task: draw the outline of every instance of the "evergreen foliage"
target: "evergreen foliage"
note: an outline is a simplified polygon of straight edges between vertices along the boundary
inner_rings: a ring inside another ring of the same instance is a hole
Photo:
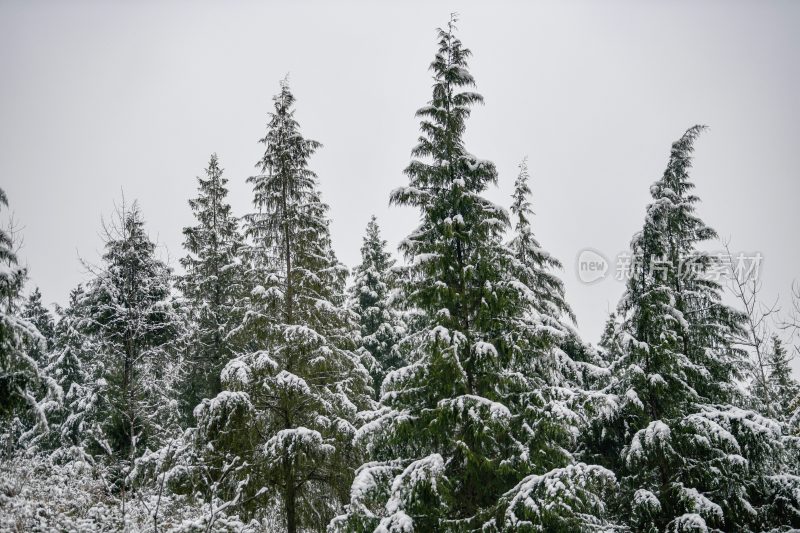
[[[484,99],[470,89],[476,84],[466,66],[470,53],[455,35],[454,18],[439,33],[439,49],[431,66],[434,76],[433,95],[429,104],[418,111],[422,133],[406,171],[410,184],[391,193],[392,203],[419,208],[422,223],[400,246],[409,261],[401,278],[406,300],[423,312],[424,326],[406,336],[400,343],[411,347],[409,365],[389,373],[382,384],[381,405],[358,432],[355,441],[365,447],[370,460],[357,473],[347,511],[332,522],[331,529],[339,531],[453,531],[504,528],[493,518],[497,507],[507,505],[499,498],[526,479],[533,485],[536,476],[569,464],[570,423],[576,418],[548,385],[559,380],[564,354],[556,348],[551,320],[558,312],[549,306],[561,296],[548,291],[561,283],[549,277],[550,285],[540,285],[547,255],[539,251],[525,220],[530,211],[521,196],[515,211],[522,219],[514,251],[502,243],[510,222],[505,212],[485,199],[481,194],[498,179],[494,165],[469,154],[462,141],[471,107]],[[524,180],[517,193],[525,196]],[[536,291],[552,300],[542,302]]]
[[[51,313],[42,303],[42,295],[37,286],[31,293],[22,306],[21,316],[34,326],[41,336],[40,342],[32,342],[28,348],[28,353],[36,362],[41,368],[47,364],[47,357],[49,353],[53,348],[54,332],[54,321]]]
[[[694,141],[704,127],[694,126],[674,143],[665,175],[651,187],[653,202],[648,206],[644,227],[631,241],[635,262],[617,313],[621,320],[608,327],[603,341],[615,357],[610,366],[611,381],[599,398],[598,418],[594,429],[587,433],[589,456],[617,472],[624,494],[621,514],[636,531],[702,531],[732,528],[755,530],[783,523],[787,516],[776,511],[770,498],[776,493],[767,486],[778,482],[781,461],[786,457],[779,423],[730,404],[738,399],[736,382],[744,365],[744,354],[732,344],[739,334],[743,315],[721,304],[721,287],[708,273],[714,265],[714,258],[699,251],[698,245],[716,234],[694,214],[698,198],[690,193],[693,187],[688,177]]]
[[[800,384],[793,378],[790,364],[792,359],[778,336],[773,334],[772,341],[772,347],[767,356],[767,362],[770,372],[768,381],[771,391],[771,396],[775,401],[774,411],[778,413],[778,419],[784,421],[791,417],[795,399],[800,396]]]
[[[190,327],[187,352],[187,371],[183,399],[184,408],[190,412],[205,398],[212,398],[222,391],[220,376],[222,368],[237,353],[238,345],[234,336],[245,314],[243,267],[240,258],[243,248],[243,240],[239,232],[238,223],[227,201],[226,179],[216,154],[211,154],[205,178],[198,177],[199,190],[198,197],[188,202],[197,220],[197,225],[184,228],[186,255],[180,262],[186,273],[178,279],[178,285],[185,299]]]
[[[265,153],[258,165],[261,174],[250,178],[257,211],[245,216],[245,231],[251,242],[247,260],[252,285],[246,330],[253,331],[258,349],[231,360],[222,371],[223,392],[199,412],[206,421],[231,410],[242,414],[222,422],[227,425],[242,421],[248,425],[235,431],[252,429],[257,433],[242,442],[228,442],[237,449],[245,442],[253,445],[239,454],[245,464],[237,471],[242,491],[252,495],[264,494],[280,507],[287,532],[323,528],[333,515],[349,484],[354,453],[351,443],[358,411],[371,405],[369,395],[369,375],[352,349],[353,317],[343,309],[346,269],[337,261],[331,247],[326,206],[320,198],[316,175],[308,167],[308,160],[320,144],[302,137],[293,110],[294,98],[285,80],[276,98],[264,139]],[[223,441],[213,446],[232,454]]]
[[[419,223],[399,245],[400,261],[389,250],[374,215],[368,223],[351,283],[332,246],[329,212],[310,162],[321,144],[305,137],[295,116],[295,99],[286,79],[273,99],[256,174],[249,178],[254,206],[241,220],[234,215],[220,161],[213,153],[189,205],[195,221],[183,230],[185,253],[178,276],[157,255],[137,205],[122,205],[104,228],[101,264],[88,267],[88,280],[71,291],[67,305],[49,313],[38,287],[22,297],[28,272],[19,265],[14,228],[0,230],[0,530],[231,532],[596,532],[778,532],[800,530],[800,384],[793,378],[789,351],[776,335],[768,348],[770,307],[760,307],[756,277],[733,277],[744,314],[724,304],[718,256],[703,251],[717,234],[701,220],[690,174],[695,142],[705,127],[694,126],[672,145],[665,173],[652,185],[642,229],[631,238],[631,262],[623,296],[607,320],[597,347],[582,339],[559,273],[563,265],[537,241],[527,158],[520,163],[507,211],[486,198],[498,181],[497,167],[467,150],[467,120],[482,101],[453,17],[437,34],[431,99],[417,113],[421,132],[404,173],[409,183],[391,192],[390,204],[416,209]],[[0,209],[8,206],[0,189]]]
[[[542,248],[533,233],[531,222],[533,213],[530,201],[531,190],[528,184],[529,176],[527,157],[519,164],[519,173],[514,185],[514,191],[512,197],[511,212],[514,217],[514,237],[509,246],[514,251],[516,277],[534,293],[528,297],[533,303],[533,309],[537,314],[544,328],[552,328],[560,335],[565,329],[563,321],[565,317],[575,320],[574,314],[565,300],[563,282],[551,271],[562,269],[562,264]]]
[[[386,249],[386,241],[382,239],[376,217],[372,216],[367,226],[361,250],[361,262],[355,269],[354,282],[350,289],[350,306],[357,316],[359,324],[359,346],[363,354],[362,361],[371,374],[375,391],[379,393],[382,382],[387,373],[404,366],[403,356],[399,350],[398,343],[406,329],[401,315],[393,304],[392,295],[396,282],[392,269],[396,263]]]
[[[118,211],[112,224],[106,227],[105,251],[101,266],[94,268],[94,276],[89,282],[80,306],[85,306],[87,331],[95,337],[97,350],[91,370],[89,389],[77,404],[91,425],[99,426],[100,433],[89,449],[89,455],[111,454],[117,460],[132,461],[147,448],[157,447],[168,432],[174,431],[177,420],[175,389],[178,379],[179,360],[169,344],[176,338],[179,322],[171,296],[170,269],[155,256],[155,245],[147,236],[138,206],[135,202],[131,207],[123,205]]]
[[[46,342],[41,332],[20,310],[21,300],[20,294],[27,275],[26,270],[19,265],[14,246],[13,232],[0,227],[0,445],[0,456],[11,454],[20,445],[26,444],[48,429],[47,412],[60,402],[61,392],[57,385],[42,372],[37,357],[46,351]],[[8,207],[8,202],[5,192],[0,188],[0,207]],[[46,394],[41,394],[43,388]]]
[[[98,375],[96,354],[98,347],[96,340],[89,330],[89,320],[84,300],[84,287],[80,285],[70,292],[69,303],[66,308],[57,307],[58,321],[54,328],[53,346],[46,372],[60,387],[64,394],[63,406],[51,416],[52,427],[48,440],[47,447],[56,461],[67,461],[71,459],[82,459],[93,460],[87,453],[92,442],[104,442],[98,423],[90,424],[83,423],[95,412],[92,406],[92,400],[98,400],[92,388],[91,376]]]

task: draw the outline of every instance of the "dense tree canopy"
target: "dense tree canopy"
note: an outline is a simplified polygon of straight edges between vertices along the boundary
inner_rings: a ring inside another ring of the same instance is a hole
[[[306,137],[297,119],[295,97],[286,79],[273,99],[255,175],[237,182],[252,187],[252,208],[240,218],[233,213],[220,159],[212,154],[189,205],[194,221],[183,229],[184,249],[176,274],[148,234],[139,204],[123,204],[103,228],[103,252],[96,264],[86,260],[87,279],[51,310],[38,288],[26,288],[27,272],[19,263],[15,230],[0,228],[0,530],[315,532],[631,531],[646,532],[788,531],[800,527],[800,385],[791,374],[792,326],[757,321],[759,335],[753,335],[752,305],[742,312],[725,304],[720,258],[707,251],[717,233],[703,222],[690,173],[695,145],[704,127],[692,126],[672,146],[664,173],[652,186],[642,228],[632,238],[625,290],[595,346],[581,337],[559,271],[563,265],[537,240],[538,220],[527,159],[520,164],[507,210],[486,198],[499,181],[497,166],[468,151],[467,123],[476,105],[484,103],[469,68],[471,53],[459,39],[454,16],[437,34],[430,99],[416,114],[421,129],[404,172],[407,183],[388,194],[391,204],[416,209],[418,222],[393,254],[374,216],[367,222],[359,264],[350,272],[337,258],[320,184],[337,177],[315,174],[313,161],[322,144]],[[0,209],[9,204],[0,189]]]

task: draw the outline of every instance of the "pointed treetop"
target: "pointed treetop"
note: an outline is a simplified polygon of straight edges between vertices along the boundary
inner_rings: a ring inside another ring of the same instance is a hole
[[[672,198],[681,197],[695,186],[688,181],[688,172],[692,165],[692,158],[694,150],[694,143],[701,133],[708,128],[703,125],[695,125],[686,130],[680,138],[672,144],[669,162],[663,176],[654,185],[650,190],[654,198],[668,197]],[[694,196],[687,199],[692,203],[697,200]]]
[[[534,214],[532,210],[529,198],[531,190],[528,184],[529,174],[527,162],[528,159],[526,155],[519,164],[519,173],[514,184],[514,192],[512,196],[512,204],[510,209],[513,214],[518,217],[517,230],[521,229],[522,226],[526,226],[530,224],[529,216]]]
[[[269,113],[267,132],[258,142],[266,146],[265,154],[255,165],[264,174],[277,169],[289,170],[293,169],[301,178],[312,178],[316,176],[305,167],[306,158],[310,157],[322,144],[316,141],[304,138],[299,132],[299,124],[294,118],[294,111],[293,106],[295,98],[289,87],[288,74],[280,83],[280,92],[272,97],[274,110]],[[247,181],[253,182],[258,181],[251,178]],[[258,197],[254,201],[258,205]],[[290,159],[287,154],[293,154]]]
[[[375,215],[372,215],[366,227],[366,231],[362,241],[363,243],[361,249],[362,263],[361,268],[366,268],[373,267],[382,272],[389,267],[390,254],[385,250],[387,243],[381,236],[380,229]]]

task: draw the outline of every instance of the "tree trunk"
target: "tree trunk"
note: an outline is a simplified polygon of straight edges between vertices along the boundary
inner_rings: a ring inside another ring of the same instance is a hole
[[[286,470],[287,477],[285,490],[284,503],[286,515],[287,533],[297,533],[296,501],[296,494],[294,482],[292,474],[292,469],[290,465]]]

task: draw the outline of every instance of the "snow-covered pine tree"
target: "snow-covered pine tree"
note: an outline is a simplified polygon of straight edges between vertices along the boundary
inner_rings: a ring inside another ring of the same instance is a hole
[[[247,320],[259,349],[231,360],[222,371],[223,393],[202,404],[197,411],[206,427],[221,426],[227,430],[214,433],[220,436],[248,429],[250,437],[231,442],[243,463],[231,477],[238,485],[232,501],[241,504],[251,498],[251,508],[265,509],[263,500],[254,499],[263,493],[279,506],[288,532],[320,529],[329,521],[344,498],[352,476],[354,422],[358,411],[371,405],[369,374],[360,362],[350,335],[355,328],[353,315],[343,307],[346,269],[337,261],[331,247],[326,204],[321,201],[315,173],[308,168],[308,161],[320,143],[304,138],[294,117],[294,98],[285,80],[276,96],[264,139],[265,152],[257,167],[262,173],[247,180],[253,185],[255,212],[245,216],[245,231],[251,243],[247,258],[252,286]],[[253,442],[249,454],[240,449],[243,442]],[[224,442],[214,444],[216,451],[226,450]],[[232,409],[241,415],[225,421]]]
[[[227,200],[226,180],[216,154],[211,154],[205,178],[198,177],[199,193],[197,198],[188,201],[197,221],[197,225],[184,228],[184,246],[188,253],[180,262],[186,273],[178,279],[178,285],[185,298],[190,326],[188,346],[186,381],[183,385],[183,404],[190,412],[204,398],[214,398],[221,390],[220,373],[225,364],[235,355],[237,345],[231,334],[241,323],[244,313],[242,267],[239,257],[243,246],[236,219]]]
[[[563,268],[561,262],[542,248],[534,234],[531,222],[534,215],[530,201],[531,191],[529,184],[530,175],[526,156],[519,165],[519,172],[514,184],[511,208],[514,230],[509,246],[513,253],[513,275],[531,291],[525,295],[529,302],[528,310],[536,326],[537,345],[561,359],[556,366],[565,370],[576,383],[580,384],[586,379],[594,379],[598,364],[603,364],[603,360],[595,348],[582,341],[574,328],[575,316],[566,300],[563,283],[555,272]],[[574,362],[589,363],[575,365]]]
[[[37,361],[30,352],[43,353],[46,349],[44,338],[33,323],[20,313],[20,293],[27,277],[26,269],[20,266],[14,248],[14,239],[11,231],[0,227],[0,445],[0,455],[9,455],[19,445],[25,445],[33,435],[41,435],[48,427],[46,414],[54,404],[60,402],[61,392],[57,385],[42,372]],[[8,206],[7,195],[0,188],[0,208]]]
[[[90,336],[86,330],[87,326],[86,317],[81,315],[84,292],[83,285],[79,285],[70,292],[68,305],[64,308],[57,306],[58,320],[54,326],[53,337],[53,350],[47,369],[48,374],[61,386],[66,395],[74,384],[82,384],[86,382],[87,374],[85,365],[88,358],[88,344],[90,340]]]
[[[413,347],[409,364],[388,374],[382,386],[381,407],[359,431],[356,440],[365,447],[370,460],[358,470],[346,511],[329,525],[331,531],[424,531],[523,530],[590,527],[602,524],[602,489],[613,485],[613,473],[595,466],[591,474],[557,469],[570,464],[567,411],[547,397],[548,377],[556,378],[559,368],[536,311],[535,293],[517,277],[515,253],[502,243],[509,224],[507,213],[481,196],[498,179],[494,164],[469,154],[462,139],[471,107],[484,99],[470,89],[476,83],[466,67],[470,53],[455,35],[455,17],[439,32],[439,49],[431,66],[434,76],[432,101],[417,112],[423,133],[412,153],[415,158],[406,169],[410,184],[392,192],[391,203],[418,207],[422,224],[400,245],[409,262],[401,278],[406,299],[425,314],[423,327],[403,338],[402,344]],[[551,499],[555,485],[563,488],[566,503],[554,509]],[[535,509],[540,505],[554,511],[543,513]]]
[[[800,385],[793,377],[790,363],[792,358],[777,335],[772,336],[772,347],[767,356],[767,364],[770,370],[768,381],[771,391],[771,396],[776,404],[774,409],[778,414],[778,420],[787,421],[793,413],[792,409],[794,400],[800,395]]]
[[[561,262],[542,249],[533,232],[531,224],[532,210],[530,200],[531,190],[528,182],[530,177],[526,157],[519,165],[519,173],[514,185],[514,191],[512,197],[511,212],[514,217],[514,236],[509,246],[514,251],[516,275],[533,293],[530,298],[544,328],[551,328],[562,335],[565,329],[564,317],[574,320],[574,314],[565,299],[563,283],[552,271],[562,269]]]
[[[42,294],[37,286],[29,296],[22,307],[22,317],[34,325],[41,335],[43,342],[32,342],[28,348],[28,353],[37,363],[42,369],[47,363],[48,357],[50,352],[53,348],[54,332],[54,322],[52,314],[42,303]]]
[[[43,376],[46,376],[47,383],[60,385],[51,374],[48,367],[54,346],[54,331],[55,325],[52,314],[42,303],[42,294],[37,286],[24,301],[21,307],[21,316],[33,325],[40,336],[26,340],[25,349],[30,357],[35,361]],[[64,409],[64,398],[61,394],[67,390],[62,387],[57,397],[53,397],[54,401],[49,401],[42,404],[43,410],[48,422],[48,430],[37,434],[30,444],[35,445],[37,449],[49,449],[53,444],[51,437],[58,431],[59,417]],[[44,391],[38,391],[38,395]]]
[[[372,376],[375,392],[379,394],[381,383],[387,373],[404,366],[403,358],[398,349],[397,345],[405,330],[401,315],[392,307],[391,294],[395,284],[394,276],[391,270],[395,263],[390,254],[386,249],[387,243],[381,237],[376,218],[374,214],[368,223],[361,250],[361,263],[355,268],[353,285],[350,291],[350,307],[358,317],[360,334],[359,345],[364,354],[363,361]]]
[[[87,331],[97,338],[97,353],[92,354],[94,373],[82,400],[93,401],[95,420],[83,420],[84,428],[98,423],[102,430],[102,439],[93,439],[91,455],[112,453],[114,459],[129,463],[147,448],[155,448],[174,430],[177,419],[177,404],[175,394],[178,367],[177,354],[170,351],[179,323],[171,297],[170,268],[155,256],[155,246],[146,233],[138,205],[134,202],[130,207],[123,203],[111,224],[105,226],[105,252],[100,266],[91,268],[95,276],[89,281],[82,305],[86,305]]]
[[[788,415],[788,432],[792,435],[800,437],[800,392],[791,401],[789,404]]]
[[[54,329],[54,346],[46,372],[60,386],[64,393],[63,406],[55,412],[51,422],[51,433],[47,440],[52,451],[51,458],[59,463],[75,459],[92,462],[91,450],[103,450],[107,455],[111,453],[102,430],[100,408],[105,399],[101,397],[105,392],[105,386],[98,386],[97,380],[104,380],[99,358],[100,348],[97,337],[90,332],[91,324],[83,286],[79,285],[70,292],[68,305],[64,308],[57,307],[58,320]]]
[[[605,338],[616,358],[611,364],[612,380],[599,412],[598,425],[587,435],[596,458],[617,472],[623,488],[621,516],[637,531],[716,531],[723,528],[758,529],[784,524],[788,514],[779,510],[769,498],[787,488],[777,477],[770,475],[785,456],[779,423],[726,403],[737,399],[736,380],[745,355],[733,347],[743,316],[720,303],[720,286],[709,274],[714,258],[698,251],[698,246],[716,234],[694,214],[698,198],[690,193],[693,185],[689,180],[693,143],[703,128],[695,125],[673,144],[669,163],[663,177],[651,187],[653,202],[648,206],[644,227],[632,240],[633,262],[631,275],[617,311],[620,318],[612,339]]]
[[[618,327],[618,318],[615,312],[611,312],[606,320],[600,340],[598,343],[598,347],[601,354],[606,363],[608,363],[614,360],[618,354],[614,351],[616,347],[615,338]]]

